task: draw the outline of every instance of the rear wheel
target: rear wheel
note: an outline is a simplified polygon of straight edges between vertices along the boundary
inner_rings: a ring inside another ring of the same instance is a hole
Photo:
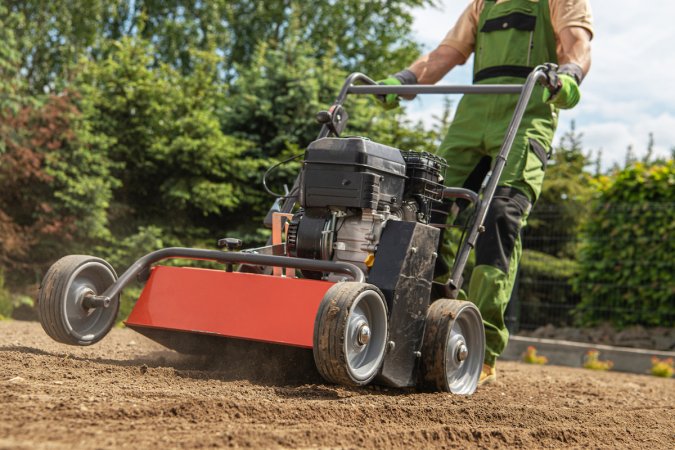
[[[423,388],[430,390],[441,391],[467,395],[475,391],[482,367],[485,349],[485,338],[483,322],[479,311],[473,303],[465,301],[441,299],[431,304],[427,311],[425,331],[422,350],[421,373],[421,383]]]
[[[369,383],[377,374],[383,361],[388,335],[387,307],[382,294],[376,287],[365,283],[343,282],[336,284],[329,289],[320,303],[315,322],[313,345],[314,359],[318,370],[324,379],[330,382],[346,385],[359,386]]]
[[[85,307],[85,298],[101,294],[117,280],[115,270],[105,261],[96,257],[81,255],[70,255],[62,258],[50,267],[41,284],[37,305],[38,316],[44,330],[55,340],[65,344],[86,346],[97,342],[107,334],[115,321],[119,307],[119,295],[112,299],[107,307]]]

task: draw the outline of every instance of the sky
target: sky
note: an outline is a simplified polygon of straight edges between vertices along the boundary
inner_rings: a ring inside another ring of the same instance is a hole
[[[675,3],[670,0],[651,0],[647,2],[635,0],[591,0],[595,33],[592,42],[592,68],[581,86],[582,100],[572,111],[562,111],[555,142],[569,129],[571,121],[575,121],[577,131],[583,133],[583,147],[594,152],[602,149],[602,167],[607,168],[616,163],[623,164],[628,146],[632,145],[636,156],[645,155],[650,132],[654,133],[654,154],[667,156],[675,145],[675,28],[672,23],[675,12]],[[431,51],[441,40],[470,1],[466,0],[439,0],[440,8],[415,9],[413,30],[416,40],[422,44],[425,51]],[[442,97],[417,98],[408,109],[411,118],[431,124],[433,114],[438,115],[442,109]],[[471,58],[465,65],[454,69],[439,84],[471,84],[472,62]],[[393,67],[392,72],[401,70]]]

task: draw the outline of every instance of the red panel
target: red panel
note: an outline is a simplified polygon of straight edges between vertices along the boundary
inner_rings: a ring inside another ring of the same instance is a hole
[[[315,316],[320,302],[326,291],[334,284],[329,282],[273,276],[180,267],[156,266],[153,270],[140,297],[126,323],[131,326],[141,326],[220,335],[311,348]]]

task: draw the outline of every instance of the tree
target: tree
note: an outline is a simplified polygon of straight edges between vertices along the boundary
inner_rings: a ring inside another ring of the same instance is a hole
[[[0,5],[0,112],[4,117],[16,115],[25,99],[23,98],[25,87],[23,82],[23,78],[20,74],[21,60],[19,48],[14,30],[20,25],[20,17],[16,15],[11,15],[7,13],[7,9],[2,5]],[[0,121],[0,136],[7,136],[15,132],[6,121]],[[0,139],[0,155],[5,151],[5,143],[4,139]]]
[[[258,165],[255,159],[244,160],[240,157],[251,145],[238,138],[224,135],[214,112],[217,104],[223,101],[224,91],[221,85],[215,82],[217,58],[213,52],[194,52],[195,69],[189,76],[184,76],[166,64],[154,60],[154,46],[141,39],[126,38],[112,44],[106,60],[83,62],[77,86],[83,91],[82,101],[93,136],[110,142],[108,156],[112,163],[111,173],[120,183],[115,190],[111,218],[115,235],[122,237],[135,233],[139,227],[158,225],[166,234],[166,238],[202,238],[223,215],[247,203],[243,187]]]
[[[0,265],[10,269],[6,274],[11,284],[21,278],[30,282],[34,281],[34,272],[40,272],[48,262],[68,249],[76,251],[96,239],[107,236],[107,222],[106,211],[113,181],[109,177],[104,143],[91,140],[76,104],[77,93],[65,91],[58,95],[31,95],[21,70],[21,49],[24,42],[21,15],[2,5],[0,9],[0,155]]]
[[[80,115],[69,92],[59,96],[50,96],[40,104],[23,106],[17,114],[4,116],[2,120],[16,132],[3,136],[6,152],[0,156],[0,219],[3,239],[0,248],[0,261],[4,266],[21,271],[39,270],[68,247],[72,251],[83,248],[94,239],[107,237],[107,218],[106,213],[112,182],[109,177],[107,159],[94,142],[88,142],[81,128]],[[12,272],[13,280],[19,272]]]
[[[39,95],[45,91],[58,92],[66,85],[71,78],[79,57],[93,49],[101,31],[100,20],[112,12],[114,5],[102,0],[51,0],[47,2],[36,0],[3,0],[4,8],[0,10],[0,22],[13,17],[13,29],[18,45],[17,49],[21,59],[20,68],[32,93]]]
[[[376,77],[401,69],[418,55],[417,46],[408,35],[412,17],[409,7],[432,4],[432,0],[318,1],[273,0],[268,2],[217,0],[209,2],[182,0],[56,0],[49,2],[7,0],[0,8],[0,118],[1,142],[11,149],[2,156],[0,206],[2,230],[16,237],[29,266],[36,257],[38,273],[46,260],[82,249],[98,248],[119,259],[120,249],[148,250],[154,245],[200,245],[227,232],[235,232],[253,244],[265,241],[259,225],[272,199],[261,193],[260,182],[265,168],[292,154],[300,154],[320,130],[314,115],[329,106],[347,74],[357,69]],[[400,148],[433,150],[438,137],[417,124],[405,120],[401,112],[383,112],[370,97],[351,98],[347,106],[351,119],[347,133],[363,135]],[[272,184],[292,183],[299,165],[286,164],[270,176]],[[4,247],[3,255],[20,255]]]
[[[49,2],[34,0],[5,0],[6,9],[0,10],[0,21],[12,15],[19,20],[15,28],[22,58],[21,67],[33,92],[40,93],[46,88],[57,92],[71,80],[77,71],[77,63],[81,57],[103,59],[107,58],[106,40],[118,41],[126,37],[138,37],[153,44],[158,61],[168,64],[185,75],[191,73],[198,60],[192,50],[215,51],[221,56],[218,73],[220,80],[228,83],[237,77],[235,65],[249,65],[255,58],[260,42],[274,42],[281,46],[294,37],[289,23],[297,19],[302,40],[310,44],[317,59],[329,56],[345,71],[363,71],[377,77],[399,70],[409,64],[418,55],[418,47],[409,34],[413,19],[410,8],[435,4],[435,0],[372,0],[365,2],[357,0],[321,0],[310,2],[291,0],[269,0],[264,2],[252,0],[53,0]]]

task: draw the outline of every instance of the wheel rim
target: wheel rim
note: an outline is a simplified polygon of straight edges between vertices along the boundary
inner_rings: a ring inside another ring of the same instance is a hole
[[[361,293],[354,302],[349,312],[347,325],[345,333],[345,353],[348,371],[351,377],[358,381],[368,380],[374,376],[381,364],[385,351],[387,335],[387,317],[386,308],[382,299],[375,291],[368,290]]]
[[[482,366],[484,355],[484,332],[480,315],[474,307],[467,306],[457,312],[454,320],[450,323],[445,358],[446,375],[449,391],[456,394],[470,394],[475,391]]]
[[[116,276],[110,268],[99,262],[92,261],[82,265],[70,276],[67,289],[62,304],[66,327],[71,335],[82,341],[93,341],[101,332],[105,333],[115,318],[118,309],[115,304],[118,300],[114,298],[108,308],[84,308],[83,303],[85,296],[101,294],[116,280]]]

